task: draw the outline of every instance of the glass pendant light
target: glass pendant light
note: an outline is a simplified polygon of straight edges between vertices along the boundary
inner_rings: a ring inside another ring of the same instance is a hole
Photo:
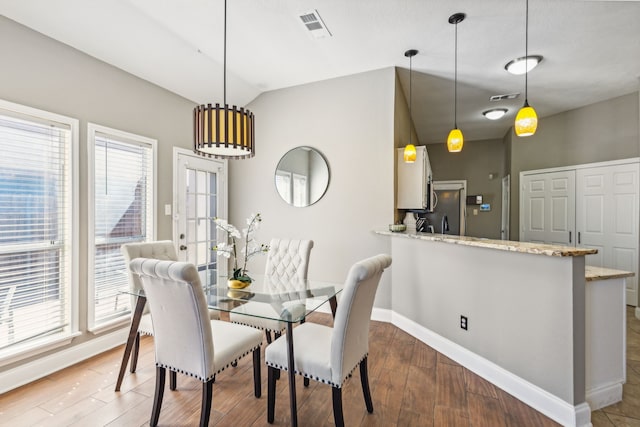
[[[528,71],[523,74],[525,74],[525,101],[523,106],[517,114],[514,128],[516,135],[520,137],[525,137],[533,135],[536,131],[538,122],[538,118],[536,112],[528,103]],[[526,0],[526,15],[525,38],[525,58],[528,57],[528,0]]]
[[[457,13],[450,16],[448,20],[449,24],[455,24],[455,62],[454,85],[454,127],[450,132],[447,139],[447,147],[449,152],[459,152],[463,149],[464,139],[462,132],[457,125],[457,24],[463,21],[466,16],[464,13]]]
[[[414,163],[416,159],[416,149],[415,145],[411,143],[412,125],[412,118],[411,114],[412,106],[412,57],[418,53],[418,50],[410,49],[403,54],[410,59],[410,73],[409,78],[410,82],[409,95],[409,141],[404,150],[403,156],[404,162],[409,163]]]

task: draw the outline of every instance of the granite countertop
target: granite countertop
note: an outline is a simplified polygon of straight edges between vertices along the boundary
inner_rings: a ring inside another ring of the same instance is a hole
[[[585,268],[585,277],[587,282],[590,281],[603,280],[619,278],[633,277],[635,274],[632,272],[599,267],[586,265]]]
[[[581,256],[598,253],[596,249],[580,248],[568,246],[553,245],[525,242],[497,240],[473,237],[442,234],[420,233],[414,231],[396,232],[383,229],[373,231],[377,234],[403,238],[409,238],[428,241],[441,242],[469,246],[540,255],[564,257],[571,256]]]

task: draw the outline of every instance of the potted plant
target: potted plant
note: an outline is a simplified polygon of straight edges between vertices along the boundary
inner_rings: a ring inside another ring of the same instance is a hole
[[[262,220],[260,213],[252,214],[246,219],[247,227],[242,230],[242,234],[235,226],[220,218],[213,218],[217,229],[227,232],[229,240],[229,243],[222,242],[212,248],[217,252],[218,256],[222,256],[228,259],[233,257],[233,272],[228,281],[228,287],[235,289],[245,288],[251,284],[252,278],[248,275],[247,264],[249,259],[256,255],[268,252],[270,246],[263,244],[258,244],[253,236],[258,229]],[[239,240],[244,236],[245,243],[244,247],[238,251]],[[239,266],[238,260],[240,254],[242,257],[242,266]]]

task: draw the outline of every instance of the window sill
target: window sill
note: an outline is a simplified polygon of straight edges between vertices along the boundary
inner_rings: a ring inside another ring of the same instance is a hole
[[[0,352],[0,366],[3,366],[35,356],[51,350],[65,346],[71,343],[75,337],[80,336],[81,332],[74,332],[57,338],[47,337],[49,338],[18,345],[13,348],[5,350],[5,352]]]
[[[130,325],[130,316],[126,316],[121,318],[115,319],[107,323],[102,324],[88,329],[88,333],[89,332],[94,335],[98,335],[106,332],[121,328],[125,326]]]

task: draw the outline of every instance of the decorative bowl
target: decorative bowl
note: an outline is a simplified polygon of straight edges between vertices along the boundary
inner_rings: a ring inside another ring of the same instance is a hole
[[[251,282],[240,281],[240,280],[229,279],[227,283],[228,283],[228,288],[233,289],[243,289],[251,285]]]
[[[402,232],[406,231],[406,227],[407,228],[405,224],[390,224],[389,226],[389,230],[393,232]]]

